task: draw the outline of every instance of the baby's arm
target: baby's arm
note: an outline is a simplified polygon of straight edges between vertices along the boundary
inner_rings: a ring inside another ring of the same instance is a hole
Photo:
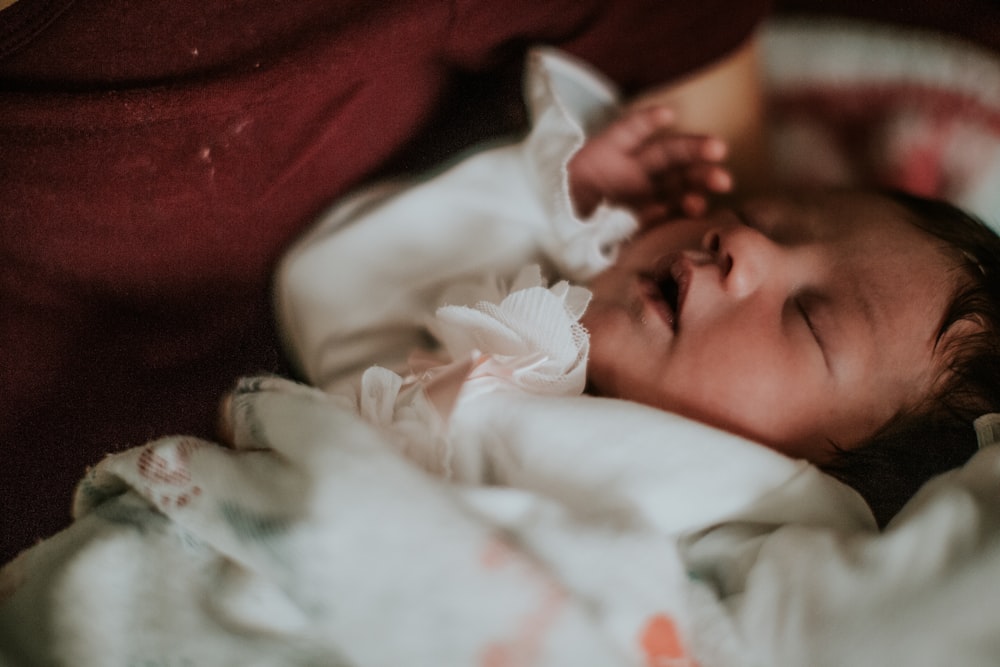
[[[515,204],[524,199],[516,195],[521,183],[516,152],[512,146],[481,153],[428,180],[376,187],[340,204],[321,221],[319,226],[290,249],[277,270],[275,297],[279,324],[290,354],[310,383],[326,389],[376,363],[397,371],[404,367],[412,349],[427,345],[425,327],[443,289],[461,279],[493,272],[504,276],[522,265],[535,248],[532,220],[540,215],[518,217]]]
[[[711,136],[680,134],[674,131],[675,113],[664,105],[629,109],[602,131],[585,143],[568,164],[570,192],[579,215],[587,217],[603,202],[628,208],[633,211],[643,225],[648,226],[679,214],[701,216],[707,207],[707,195],[729,191],[732,185],[731,173],[721,164],[727,155],[727,145],[721,140]]]

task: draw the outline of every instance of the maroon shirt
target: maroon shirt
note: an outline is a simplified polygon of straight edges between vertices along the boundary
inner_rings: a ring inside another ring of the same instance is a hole
[[[526,46],[540,42],[559,45],[591,61],[629,92],[674,78],[730,51],[743,41],[764,12],[766,1],[596,0],[414,0],[409,2],[224,0],[21,0],[0,14],[0,506],[0,561],[67,524],[72,489],[86,468],[107,453],[180,431],[212,438],[217,401],[240,374],[285,371],[269,308],[269,275],[282,250],[332,199],[364,180],[394,169],[420,167],[470,141],[506,130],[518,123],[520,63]]]

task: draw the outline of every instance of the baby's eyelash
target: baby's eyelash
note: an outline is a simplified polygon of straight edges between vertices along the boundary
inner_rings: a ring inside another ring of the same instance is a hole
[[[801,299],[795,299],[794,303],[797,310],[809,329],[816,342],[822,347],[822,340],[816,327],[813,322],[808,310]]]
[[[832,359],[829,348],[824,340],[823,333],[816,325],[814,321],[811,304],[819,305],[813,299],[821,298],[810,292],[806,292],[801,294],[795,295],[792,299],[792,304],[798,314],[809,329],[811,335],[816,345],[822,356],[824,364],[829,372],[833,372]]]

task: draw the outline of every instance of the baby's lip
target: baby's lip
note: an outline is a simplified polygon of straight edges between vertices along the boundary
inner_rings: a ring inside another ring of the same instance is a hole
[[[640,275],[647,297],[661,317],[674,332],[678,330],[693,270],[692,260],[681,253],[671,253],[658,261],[652,271]]]
[[[669,301],[665,299],[659,283],[649,274],[642,274],[639,278],[640,288],[641,288],[644,300],[667,326],[672,332],[676,332],[677,322],[677,315],[673,306]]]

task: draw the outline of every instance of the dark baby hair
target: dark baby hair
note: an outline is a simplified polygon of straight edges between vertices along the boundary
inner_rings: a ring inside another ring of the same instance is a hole
[[[1000,237],[980,220],[949,203],[895,191],[884,193],[908,211],[914,224],[940,241],[946,249],[960,258],[960,286],[952,296],[938,335],[938,341],[954,323],[970,321],[977,325],[973,333],[952,338],[944,351],[945,373],[930,395],[922,403],[898,414],[861,445],[850,449],[838,449],[836,457],[822,468],[858,491],[870,506],[880,526],[884,526],[929,478],[964,464],[978,449],[973,420],[984,413],[1000,411]]]

